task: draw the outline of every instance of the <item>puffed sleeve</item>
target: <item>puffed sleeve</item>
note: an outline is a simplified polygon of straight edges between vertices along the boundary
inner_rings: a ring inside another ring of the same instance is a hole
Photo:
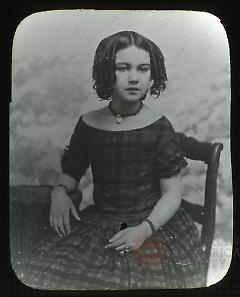
[[[61,161],[62,172],[72,177],[78,182],[79,182],[81,178],[84,174],[89,165],[89,160],[87,151],[87,140],[86,129],[84,129],[84,126],[80,116],[80,118],[76,125],[73,133],[71,137],[69,145],[65,148]]]
[[[155,157],[155,163],[156,169],[159,175],[159,178],[169,178],[175,175],[180,173],[180,171],[188,164],[184,158],[183,152],[180,143],[172,125],[166,117],[162,117],[162,124],[159,131],[157,144],[156,149],[157,151]]]

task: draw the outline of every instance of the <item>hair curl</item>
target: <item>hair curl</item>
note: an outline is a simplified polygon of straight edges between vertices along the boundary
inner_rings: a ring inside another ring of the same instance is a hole
[[[112,87],[116,80],[115,69],[115,61],[116,53],[120,50],[129,47],[133,45],[139,48],[146,50],[150,56],[151,78],[153,80],[153,84],[150,90],[150,94],[155,96],[156,98],[159,97],[160,93],[165,90],[166,86],[167,76],[164,62],[164,58],[162,53],[158,46],[153,42],[147,38],[133,31],[121,31],[105,38],[100,42],[96,50],[94,60],[92,71],[93,83],[94,81],[93,88],[97,93],[100,98],[104,100],[110,100]]]

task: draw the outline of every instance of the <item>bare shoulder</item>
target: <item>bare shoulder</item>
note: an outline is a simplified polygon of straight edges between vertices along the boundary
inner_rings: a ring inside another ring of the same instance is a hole
[[[161,113],[157,111],[146,105],[145,106],[145,116],[149,117],[151,119],[155,120],[159,119],[162,115]]]
[[[97,125],[104,115],[106,111],[106,107],[104,107],[99,109],[91,111],[90,111],[84,114],[83,117],[84,122],[92,126],[93,126]]]
[[[121,126],[117,125],[118,126],[114,125],[116,124],[115,120],[113,121],[114,117],[109,110],[108,106],[95,110],[85,113],[82,118],[84,122],[88,125],[99,129],[108,130],[126,130],[138,128],[141,128],[150,124],[151,124],[163,116],[158,112],[144,104],[144,105],[141,112],[135,117],[133,117],[125,118],[124,122]]]

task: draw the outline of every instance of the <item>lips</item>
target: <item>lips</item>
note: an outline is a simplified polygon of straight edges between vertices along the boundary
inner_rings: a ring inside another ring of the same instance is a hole
[[[132,88],[128,88],[125,90],[132,91],[139,91],[141,89],[130,87]]]

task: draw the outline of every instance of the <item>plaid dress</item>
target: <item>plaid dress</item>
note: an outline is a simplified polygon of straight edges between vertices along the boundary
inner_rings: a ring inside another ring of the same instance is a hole
[[[164,116],[146,127],[123,131],[107,131],[91,127],[84,122],[81,116],[76,126],[69,145],[65,151],[61,161],[63,172],[80,181],[87,168],[91,165],[94,185],[93,196],[94,204],[89,206],[80,212],[81,221],[75,223],[71,233],[67,237],[60,238],[54,233],[36,246],[31,256],[22,267],[21,280],[30,286],[45,289],[110,289],[189,288],[206,286],[206,277],[203,272],[203,252],[201,248],[197,228],[190,217],[181,206],[172,218],[155,234],[149,237],[137,251],[132,251],[122,254],[114,249],[104,249],[110,238],[119,231],[122,223],[126,223],[130,226],[138,225],[148,216],[159,199],[161,199],[160,178],[168,178],[179,173],[186,163],[173,128],[170,122]]]

